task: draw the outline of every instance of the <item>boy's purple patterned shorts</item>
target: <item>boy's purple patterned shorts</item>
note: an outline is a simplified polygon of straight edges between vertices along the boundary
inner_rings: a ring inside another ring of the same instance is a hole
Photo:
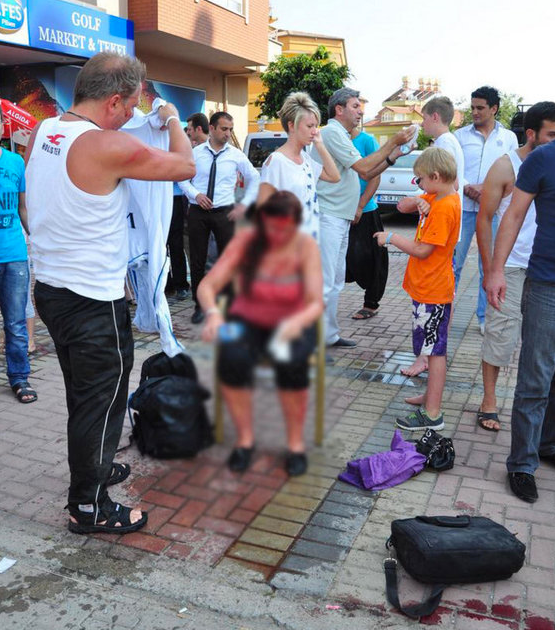
[[[452,304],[424,304],[413,300],[413,351],[416,356],[422,355],[431,356],[445,356],[447,352],[448,326],[451,312]]]

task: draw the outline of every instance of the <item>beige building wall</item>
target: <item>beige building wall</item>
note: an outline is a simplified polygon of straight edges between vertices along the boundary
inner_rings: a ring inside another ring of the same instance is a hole
[[[223,108],[223,85],[224,77],[223,73],[203,67],[186,64],[163,56],[158,57],[151,54],[146,54],[140,57],[147,67],[147,78],[149,79],[182,86],[205,90],[206,94],[206,103],[205,112],[208,117],[213,113]],[[180,113],[184,119],[185,113]]]
[[[233,116],[234,122],[234,132],[240,146],[242,149],[248,130],[248,119],[247,115],[248,109],[248,77],[239,77],[227,76],[227,105],[226,110]]]
[[[248,77],[228,75],[218,71],[183,63],[163,57],[147,54],[141,57],[147,67],[147,79],[159,81],[185,87],[204,90],[206,94],[205,114],[209,117],[217,111],[226,110],[234,117],[234,129],[237,139],[242,147],[248,130],[247,109],[248,94],[247,89]],[[182,121],[193,112],[180,112]]]

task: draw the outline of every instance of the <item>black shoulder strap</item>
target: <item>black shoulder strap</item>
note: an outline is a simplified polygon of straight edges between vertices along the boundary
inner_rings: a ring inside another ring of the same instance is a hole
[[[420,604],[404,607],[400,603],[398,593],[397,570],[397,560],[393,558],[386,558],[383,563],[386,580],[386,590],[387,598],[390,604],[409,617],[417,620],[421,617],[430,615],[436,610],[440,603],[445,585],[434,585],[430,594],[427,599]]]

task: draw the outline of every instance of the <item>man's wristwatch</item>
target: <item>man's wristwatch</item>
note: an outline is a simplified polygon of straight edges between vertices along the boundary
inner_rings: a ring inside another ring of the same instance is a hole
[[[393,166],[395,163],[395,161],[391,160],[388,155],[385,160],[386,162],[389,166]]]

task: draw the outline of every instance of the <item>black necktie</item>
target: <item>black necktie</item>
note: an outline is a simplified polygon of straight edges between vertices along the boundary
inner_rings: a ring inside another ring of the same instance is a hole
[[[208,149],[212,155],[213,159],[210,170],[207,191],[206,195],[212,202],[213,200],[215,187],[216,175],[216,161],[221,153],[221,150],[219,153],[215,153]]]

